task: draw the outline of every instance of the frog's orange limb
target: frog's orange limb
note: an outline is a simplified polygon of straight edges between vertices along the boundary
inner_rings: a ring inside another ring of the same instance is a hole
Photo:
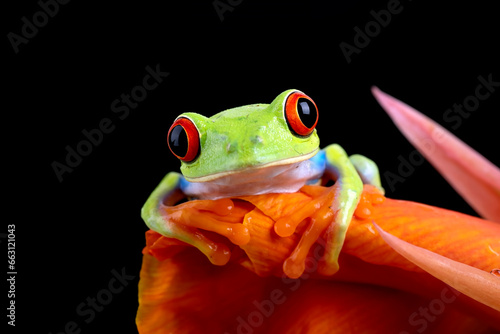
[[[242,224],[243,212],[247,212],[246,208],[236,208],[234,202],[230,199],[195,201],[189,201],[180,204],[176,204],[187,197],[179,188],[179,182],[181,175],[177,173],[169,173],[160,183],[150,196],[142,209],[142,216],[148,226],[153,230],[168,238],[175,238],[187,244],[194,246],[204,253],[213,264],[222,265],[227,263],[231,255],[230,248],[232,243],[242,246],[250,240],[248,229]],[[211,232],[227,237],[230,242],[223,238],[212,238]]]
[[[177,206],[164,208],[164,219],[169,220],[177,224],[187,226],[217,233],[228,238],[233,243],[237,245],[243,245],[248,243],[250,237],[247,228],[241,224],[228,223],[224,221],[224,216],[217,215],[217,211],[227,214],[227,207],[234,207],[233,202],[229,199],[221,199],[219,200],[211,200],[193,201],[181,204]]]
[[[300,223],[305,219],[311,216],[323,206],[329,204],[327,203],[333,199],[333,194],[323,196],[319,196],[290,215],[286,216],[280,218],[275,222],[274,229],[277,234],[282,237],[287,237],[293,234]]]
[[[318,270],[323,275],[333,275],[338,269],[338,257],[342,248],[347,230],[361,195],[363,184],[361,178],[345,152],[340,146],[335,144],[327,147],[322,151],[326,158],[326,165],[325,178],[332,178],[336,183],[317,196],[291,216],[278,219],[275,225],[275,231],[284,236],[288,236],[294,233],[298,224],[306,218],[311,216],[311,223],[306,233],[302,236],[301,240],[289,258],[285,261],[283,271],[289,271],[294,277],[300,274],[300,268],[306,267],[303,263],[313,244],[323,235],[325,248]]]

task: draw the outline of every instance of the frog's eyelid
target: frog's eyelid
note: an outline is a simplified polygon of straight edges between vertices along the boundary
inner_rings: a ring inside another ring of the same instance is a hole
[[[291,90],[284,98],[282,104],[282,115],[284,120],[286,120],[286,113],[285,115],[286,109],[286,103],[290,95],[297,93],[305,95],[307,95],[301,91],[297,90]]]
[[[183,114],[181,114],[174,120],[174,124],[178,119],[183,118],[185,118],[189,120],[195,127],[199,135],[201,141],[203,126],[202,124],[200,128],[200,126],[199,121],[196,121],[191,117],[187,115]],[[197,115],[199,115],[198,113]]]
[[[292,133],[299,137],[306,137],[310,136],[313,132],[317,124],[318,120],[318,111],[317,107],[315,103],[309,96],[302,92],[298,90],[291,90],[283,100],[282,109],[283,117]],[[297,108],[298,102],[301,98],[311,102],[314,107],[315,112],[314,113],[315,118],[313,125],[309,127],[305,124],[299,113]],[[290,98],[294,98],[291,102]],[[288,104],[290,103],[294,106]]]
[[[286,104],[290,95],[294,94],[295,93],[299,93],[304,94],[304,93],[298,90],[291,90],[284,98],[282,102],[281,113],[282,111],[282,117],[286,124],[288,125],[288,123],[286,115]]]

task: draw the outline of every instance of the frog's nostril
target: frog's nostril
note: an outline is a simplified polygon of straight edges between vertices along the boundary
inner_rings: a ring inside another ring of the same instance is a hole
[[[233,143],[228,142],[226,146],[226,148],[225,148],[227,153],[231,153],[237,151],[237,145],[235,144],[231,144]]]
[[[252,137],[251,138],[251,142],[255,144],[259,144],[263,143],[263,138],[261,136],[257,135]]]

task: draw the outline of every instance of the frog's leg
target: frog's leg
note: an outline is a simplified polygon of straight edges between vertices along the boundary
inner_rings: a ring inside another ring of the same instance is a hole
[[[322,274],[331,275],[338,271],[338,257],[343,246],[346,234],[353,215],[359,201],[363,188],[363,182],[354,165],[348,157],[343,148],[336,144],[332,144],[325,148],[326,160],[326,167],[325,174],[335,180],[335,185],[331,187],[331,191],[335,193],[331,206],[334,211],[334,218],[332,224],[325,230],[325,252],[320,264],[319,270]],[[360,160],[355,158],[354,160]]]
[[[197,248],[206,255],[211,262],[217,265],[226,264],[230,257],[231,253],[229,249],[225,244],[215,242],[206,237],[203,231],[212,231],[227,237],[235,244],[240,245],[249,241],[248,231],[244,231],[243,224],[232,224],[213,218],[228,215],[233,207],[233,202],[229,199],[223,199],[215,201],[192,201],[177,205],[174,204],[187,197],[180,188],[182,175],[172,172],[167,174],[150,196],[142,208],[141,215],[148,227],[164,236],[180,240]],[[211,215],[206,212],[215,213]]]
[[[378,168],[374,161],[362,155],[354,154],[349,157],[349,159],[353,165],[360,176],[363,184],[369,184],[374,186],[380,190],[383,195],[385,192],[381,184],[380,176]]]
[[[332,275],[339,270],[338,257],[342,248],[347,230],[363,190],[363,183],[355,167],[343,149],[336,143],[323,149],[326,158],[325,177],[334,180],[335,184],[318,194],[314,194],[312,202],[296,211],[293,216],[280,218],[275,224],[275,230],[278,235],[283,236],[291,235],[300,222],[309,217],[310,221],[297,246],[283,265],[283,270],[289,277],[296,278],[303,273],[305,266],[305,260],[313,244],[317,242],[324,245],[324,253],[319,263],[318,271],[325,275]],[[303,187],[303,191],[309,191]],[[324,239],[320,238],[323,234]]]

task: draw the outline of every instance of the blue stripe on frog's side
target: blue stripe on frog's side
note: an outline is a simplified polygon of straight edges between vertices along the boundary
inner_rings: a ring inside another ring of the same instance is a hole
[[[186,190],[187,188],[191,183],[184,178],[185,177],[181,175],[179,182],[179,185],[178,185],[183,192],[185,192],[185,188]]]
[[[320,150],[316,155],[309,159],[309,161],[313,163],[315,169],[318,169],[322,171],[320,175],[323,175],[326,167],[326,155],[324,151],[325,150]],[[311,179],[306,182],[307,185],[312,185],[316,184],[320,180],[318,179]]]
[[[326,155],[324,150],[320,150],[316,155],[309,159],[315,166],[315,168],[324,171],[326,167]]]

